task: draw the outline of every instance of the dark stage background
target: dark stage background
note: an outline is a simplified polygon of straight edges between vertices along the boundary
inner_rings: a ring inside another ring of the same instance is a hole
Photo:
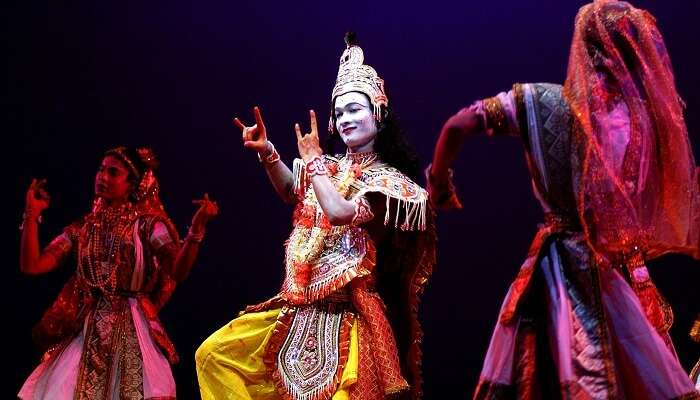
[[[25,277],[18,272],[19,225],[24,194],[31,177],[48,177],[52,202],[40,231],[43,245],[91,207],[93,177],[104,150],[119,145],[152,146],[161,159],[160,179],[165,206],[183,233],[195,208],[189,201],[207,191],[221,204],[221,216],[210,224],[198,264],[160,315],[183,359],[174,369],[181,399],[198,399],[194,362],[195,348],[211,333],[230,320],[247,304],[259,302],[276,293],[282,278],[283,242],[289,233],[291,208],[278,202],[254,154],[242,148],[239,131],[229,122],[236,115],[251,124],[251,106],[261,105],[271,138],[287,163],[297,154],[292,124],[297,121],[308,127],[308,108],[316,108],[324,127],[345,31],[356,30],[368,61],[385,78],[390,98],[426,165],[443,120],[474,99],[493,95],[515,82],[564,81],[574,16],[582,1],[531,0],[527,1],[393,2],[369,1],[347,2],[185,2],[19,2],[3,4],[2,31],[6,70],[2,109],[3,158],[9,175],[3,193],[8,202],[3,211],[4,298],[3,359],[6,366],[2,398],[11,398],[40,359],[30,340],[30,330],[73,269],[72,262],[44,277]],[[425,399],[465,398],[473,389],[502,299],[523,258],[541,215],[531,191],[519,140],[478,138],[469,142],[456,166],[456,179],[465,210],[439,215],[439,263],[423,300]],[[680,92],[687,103],[687,122],[697,156],[700,146],[699,1],[637,1],[657,16],[671,53]],[[673,333],[682,363],[689,369],[700,351],[686,336],[695,312],[700,311],[700,264],[682,257],[668,257],[652,264],[651,272],[677,312]]]

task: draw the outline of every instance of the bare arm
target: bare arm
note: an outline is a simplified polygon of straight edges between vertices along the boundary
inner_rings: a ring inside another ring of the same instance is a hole
[[[300,156],[307,165],[307,173],[311,178],[312,186],[321,207],[329,222],[334,225],[343,225],[351,223],[356,213],[356,203],[350,200],[346,200],[338,192],[328,176],[321,157],[322,153],[319,142],[317,123],[315,112],[310,110],[311,132],[302,136],[299,124],[295,124],[295,130],[297,138]]]
[[[484,131],[482,120],[472,108],[467,108],[460,111],[448,119],[443,126],[435,148],[430,175],[438,181],[445,181],[448,177],[449,173],[449,169],[460,152],[464,142],[467,137]]]
[[[182,247],[180,248],[174,261],[172,277],[178,282],[184,281],[188,276],[197,258],[200,246],[204,236],[206,224],[219,213],[217,204],[209,199],[206,193],[203,199],[194,201],[195,204],[199,204],[199,208],[193,217],[191,227],[185,239]]]
[[[293,203],[296,199],[293,192],[293,175],[290,169],[280,160],[279,155],[272,144],[267,138],[266,130],[259,107],[254,107],[254,112],[256,121],[255,125],[249,127],[244,125],[238,118],[234,118],[234,124],[241,129],[244,147],[255,150],[258,154],[272,185],[279,196],[285,203]]]
[[[267,175],[270,181],[278,195],[284,202],[290,204],[296,202],[296,197],[293,191],[294,182],[293,173],[285,163],[280,160],[272,163],[262,161]],[[261,158],[269,157],[272,152],[268,152],[264,157],[261,153]]]
[[[38,235],[38,224],[33,216],[28,216],[24,222],[24,227],[22,232],[20,256],[20,264],[21,272],[26,274],[35,275],[43,274],[54,270],[58,265],[58,261],[54,255],[50,253],[40,251]]]
[[[437,142],[432,163],[426,171],[427,179],[427,187],[430,197],[430,201],[437,209],[461,209],[462,206],[451,178],[452,173],[450,168],[460,151],[466,138],[471,135],[484,131],[483,123],[479,114],[475,111],[473,107],[463,109],[453,116],[444,124]]]
[[[20,247],[20,269],[22,273],[33,275],[37,275],[49,272],[55,269],[59,264],[57,258],[50,252],[41,252],[40,249],[38,233],[38,220],[42,211],[48,207],[49,202],[49,198],[45,191],[42,187],[45,181],[38,181],[34,178],[26,194],[26,205]]]
[[[184,281],[189,275],[198,255],[200,243],[201,241],[191,240],[188,234],[182,246],[175,257],[172,276],[175,281],[179,283]]]
[[[436,199],[435,194],[445,194],[444,189],[450,186],[448,191],[452,191],[450,184],[450,168],[457,157],[466,138],[471,135],[484,132],[492,136],[499,135],[520,136],[520,128],[516,115],[516,87],[521,85],[515,85],[512,91],[499,93],[498,95],[475,102],[469,107],[461,110],[447,120],[442,129],[435,148],[433,160],[428,175],[429,183],[435,190],[431,190],[431,201]],[[456,196],[453,191],[452,198],[445,204],[448,208],[455,205]]]

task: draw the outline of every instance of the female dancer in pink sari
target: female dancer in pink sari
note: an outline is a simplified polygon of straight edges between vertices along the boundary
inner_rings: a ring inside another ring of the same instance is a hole
[[[677,360],[668,332],[672,321],[671,310],[650,279],[645,261],[673,251],[697,256],[700,222],[696,170],[666,47],[652,15],[625,2],[604,0],[584,6],[577,16],[566,84],[516,84],[509,92],[477,102],[450,118],[443,128],[429,173],[431,200],[444,208],[460,208],[448,170],[466,136],[479,132],[523,138],[535,193],[545,212],[545,221],[504,301],[474,396],[478,399],[544,398],[605,399],[651,399],[698,398],[698,393]]]
[[[169,364],[177,362],[177,354],[158,318],[157,312],[168,300],[177,283],[185,279],[196,258],[206,225],[218,212],[216,204],[207,198],[197,201],[200,207],[193,218],[190,232],[182,243],[159,198],[159,186],[154,173],[157,164],[154,154],[148,149],[131,149],[120,147],[106,152],[95,178],[95,201],[91,212],[69,226],[41,252],[39,247],[38,226],[41,212],[50,205],[42,182],[33,181],[27,193],[21,245],[21,272],[33,275],[47,273],[58,267],[74,253],[77,260],[76,270],[34,330],[34,338],[46,352],[40,364],[25,382],[18,396],[25,400],[112,399],[176,399],[175,384]]]

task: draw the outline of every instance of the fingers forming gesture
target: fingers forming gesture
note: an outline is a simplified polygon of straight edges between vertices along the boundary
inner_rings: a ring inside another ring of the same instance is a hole
[[[33,212],[40,213],[49,206],[50,197],[45,189],[46,179],[36,180],[38,179],[33,179],[27,191],[25,200],[27,210],[31,210]]]
[[[307,162],[316,156],[322,155],[322,151],[319,143],[319,139],[316,115],[314,111],[310,109],[310,120],[311,132],[304,134],[302,134],[300,126],[297,122],[295,125],[295,131],[297,139],[298,148],[300,156],[304,162]]]
[[[199,205],[199,207],[192,219],[192,224],[193,230],[201,231],[204,227],[210,220],[218,215],[219,209],[217,203],[209,199],[208,193],[205,193],[202,199],[193,200],[193,204]]]
[[[244,147],[252,149],[260,153],[265,153],[268,148],[268,144],[266,130],[259,107],[255,106],[253,111],[255,116],[256,124],[247,127],[239,118],[234,118],[233,122],[242,132],[242,139]]]

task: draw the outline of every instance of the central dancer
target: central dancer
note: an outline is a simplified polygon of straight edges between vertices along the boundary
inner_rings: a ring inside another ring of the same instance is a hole
[[[330,142],[342,140],[347,148],[346,154],[334,156],[322,153],[315,113],[310,111],[311,132],[303,135],[298,123],[295,127],[300,158],[294,161],[292,171],[285,165],[267,136],[260,109],[254,108],[256,124],[249,127],[237,119],[233,122],[241,129],[244,147],[256,150],[274,188],[283,200],[296,203],[293,229],[286,246],[286,274],[279,294],[264,303],[248,307],[244,313],[211,335],[198,349],[195,360],[202,399],[355,399],[420,398],[420,326],[417,319],[418,299],[429,277],[435,258],[435,237],[427,202],[427,193],[413,181],[420,171],[417,159],[398,127],[385,93],[383,81],[372,67],[365,65],[363,51],[355,42],[353,34],[348,34],[332,96],[332,116],[329,126]]]

